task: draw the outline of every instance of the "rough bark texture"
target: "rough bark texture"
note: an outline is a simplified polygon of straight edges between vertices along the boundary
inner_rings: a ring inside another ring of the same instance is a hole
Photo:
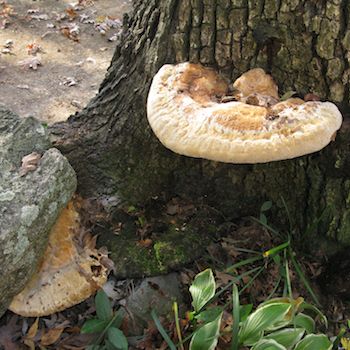
[[[322,98],[336,102],[346,111],[349,101],[350,3],[345,0],[151,0],[134,2],[134,12],[125,21],[122,36],[105,79],[96,98],[79,114],[70,118],[68,122],[51,128],[57,145],[70,160],[78,175],[80,191],[86,195],[117,195],[130,202],[141,202],[163,191],[184,194],[194,197],[205,197],[207,201],[233,216],[255,214],[264,200],[271,199],[281,206],[280,196],[284,197],[294,222],[304,228],[319,217],[324,208],[331,207],[330,213],[318,228],[345,244],[350,244],[350,129],[345,122],[336,142],[321,152],[293,160],[259,165],[231,165],[179,156],[165,149],[157,140],[148,126],[145,109],[148,90],[153,76],[163,64],[187,61],[197,62],[217,68],[227,79],[232,80],[250,68],[261,67],[270,72],[278,83],[281,93],[294,90],[301,94],[314,92]]]

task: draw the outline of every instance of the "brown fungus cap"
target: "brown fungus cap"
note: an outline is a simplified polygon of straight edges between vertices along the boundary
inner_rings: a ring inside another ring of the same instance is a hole
[[[79,246],[77,239],[79,224],[79,216],[74,207],[71,201],[68,206],[64,209],[51,231],[47,248],[41,264],[39,268],[22,292],[15,296],[9,308],[13,312],[26,317],[36,317],[49,315],[65,309],[81,302],[89,297],[100,288],[107,281],[108,269],[103,263],[103,258],[107,259],[107,253],[97,250],[91,245],[83,247]]]
[[[258,68],[254,68],[241,75],[233,84],[233,87],[239,91],[245,97],[255,93],[279,99],[278,91],[278,87],[271,76],[265,73],[264,69]]]
[[[149,122],[154,132],[163,145],[175,152],[184,155],[231,163],[260,163],[293,158],[318,151],[327,145],[341,125],[342,117],[336,106],[329,102],[304,102],[298,98],[278,103],[278,89],[272,78],[261,69],[254,69],[244,74],[233,84],[241,93],[241,101],[220,102],[228,90],[228,84],[215,71],[197,64],[182,63],[177,65],[164,65],[154,77],[148,97],[147,112]],[[247,97],[253,94],[270,97],[276,101],[271,105],[257,105],[245,103]],[[254,91],[254,81],[256,86]]]

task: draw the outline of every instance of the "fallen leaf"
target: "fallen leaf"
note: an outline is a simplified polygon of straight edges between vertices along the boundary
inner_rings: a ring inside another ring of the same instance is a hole
[[[77,24],[73,23],[72,23],[60,27],[60,32],[69,39],[74,41],[79,42],[79,38],[78,37],[80,30],[79,26]]]
[[[36,335],[38,331],[39,319],[40,318],[36,318],[36,319],[32,325],[29,329],[28,334],[27,332],[26,338],[31,339],[33,339]]]
[[[39,163],[41,156],[40,154],[36,152],[33,152],[27,155],[22,158],[22,163],[21,167],[19,171],[19,174],[21,177],[25,175],[29,172],[31,171],[35,171]]]
[[[146,239],[140,240],[138,241],[138,245],[145,248],[148,248],[152,246],[153,242],[151,239],[147,238]]]
[[[32,55],[35,56],[38,52],[42,52],[43,51],[40,45],[34,42],[31,43],[26,46],[26,47],[28,55]]]
[[[65,77],[61,84],[59,85],[65,85],[69,87],[77,85],[78,83],[74,77]]]
[[[17,63],[24,68],[30,69],[37,70],[38,66],[41,65],[41,57],[39,56],[34,56],[36,57],[31,57],[26,59],[19,62]]]
[[[68,16],[70,20],[74,20],[78,15],[76,11],[73,9],[75,8],[69,7],[65,9],[65,11]]]
[[[32,14],[34,15],[30,15],[29,18],[31,21],[32,19],[40,21],[43,20],[45,21],[49,19],[49,16],[46,14]]]
[[[56,327],[58,328],[54,328],[50,329],[42,335],[40,343],[44,346],[52,345],[58,341],[64,329],[64,327]]]

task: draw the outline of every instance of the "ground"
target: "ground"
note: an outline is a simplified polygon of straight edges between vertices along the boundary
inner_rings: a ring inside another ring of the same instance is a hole
[[[95,95],[110,63],[116,43],[115,39],[120,29],[123,13],[129,10],[131,6],[131,0],[87,0],[79,1],[57,0],[11,0],[0,3],[0,48],[0,102],[24,118],[31,115],[49,124],[66,119],[86,105],[89,100]],[[35,70],[25,65],[24,61],[38,56],[42,62]],[[34,54],[37,46],[41,49],[34,56],[28,52],[31,47]]]

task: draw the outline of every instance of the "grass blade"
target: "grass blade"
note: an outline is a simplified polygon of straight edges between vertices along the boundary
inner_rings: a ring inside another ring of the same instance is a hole
[[[261,255],[260,255],[258,256],[257,256],[242,260],[235,264],[225,269],[226,274],[227,273],[231,273],[238,268],[252,263],[257,261],[260,260],[264,259],[265,258]]]
[[[179,321],[178,310],[178,305],[176,301],[175,303],[174,301],[173,306],[175,321],[177,335],[179,342],[180,350],[184,350],[182,337],[180,325]]]
[[[303,283],[310,294],[316,305],[319,306],[321,305],[318,298],[317,297],[309,283],[304,273],[303,273],[299,263],[297,261],[294,256],[294,254],[290,249],[290,255],[292,263],[300,279]]]
[[[171,350],[176,350],[176,346],[175,345],[172,341],[169,336],[166,332],[159,319],[154,309],[151,313],[152,319],[153,319],[158,330],[162,336],[165,341],[168,345]]]
[[[238,334],[239,330],[240,314],[240,309],[239,294],[238,289],[236,284],[233,284],[232,298],[233,306],[233,320],[234,320],[232,332],[232,339],[231,350],[238,350]]]
[[[275,234],[278,238],[282,234],[275,229],[269,225],[258,219],[254,217],[250,217],[252,220],[258,223],[263,226],[271,232]]]

